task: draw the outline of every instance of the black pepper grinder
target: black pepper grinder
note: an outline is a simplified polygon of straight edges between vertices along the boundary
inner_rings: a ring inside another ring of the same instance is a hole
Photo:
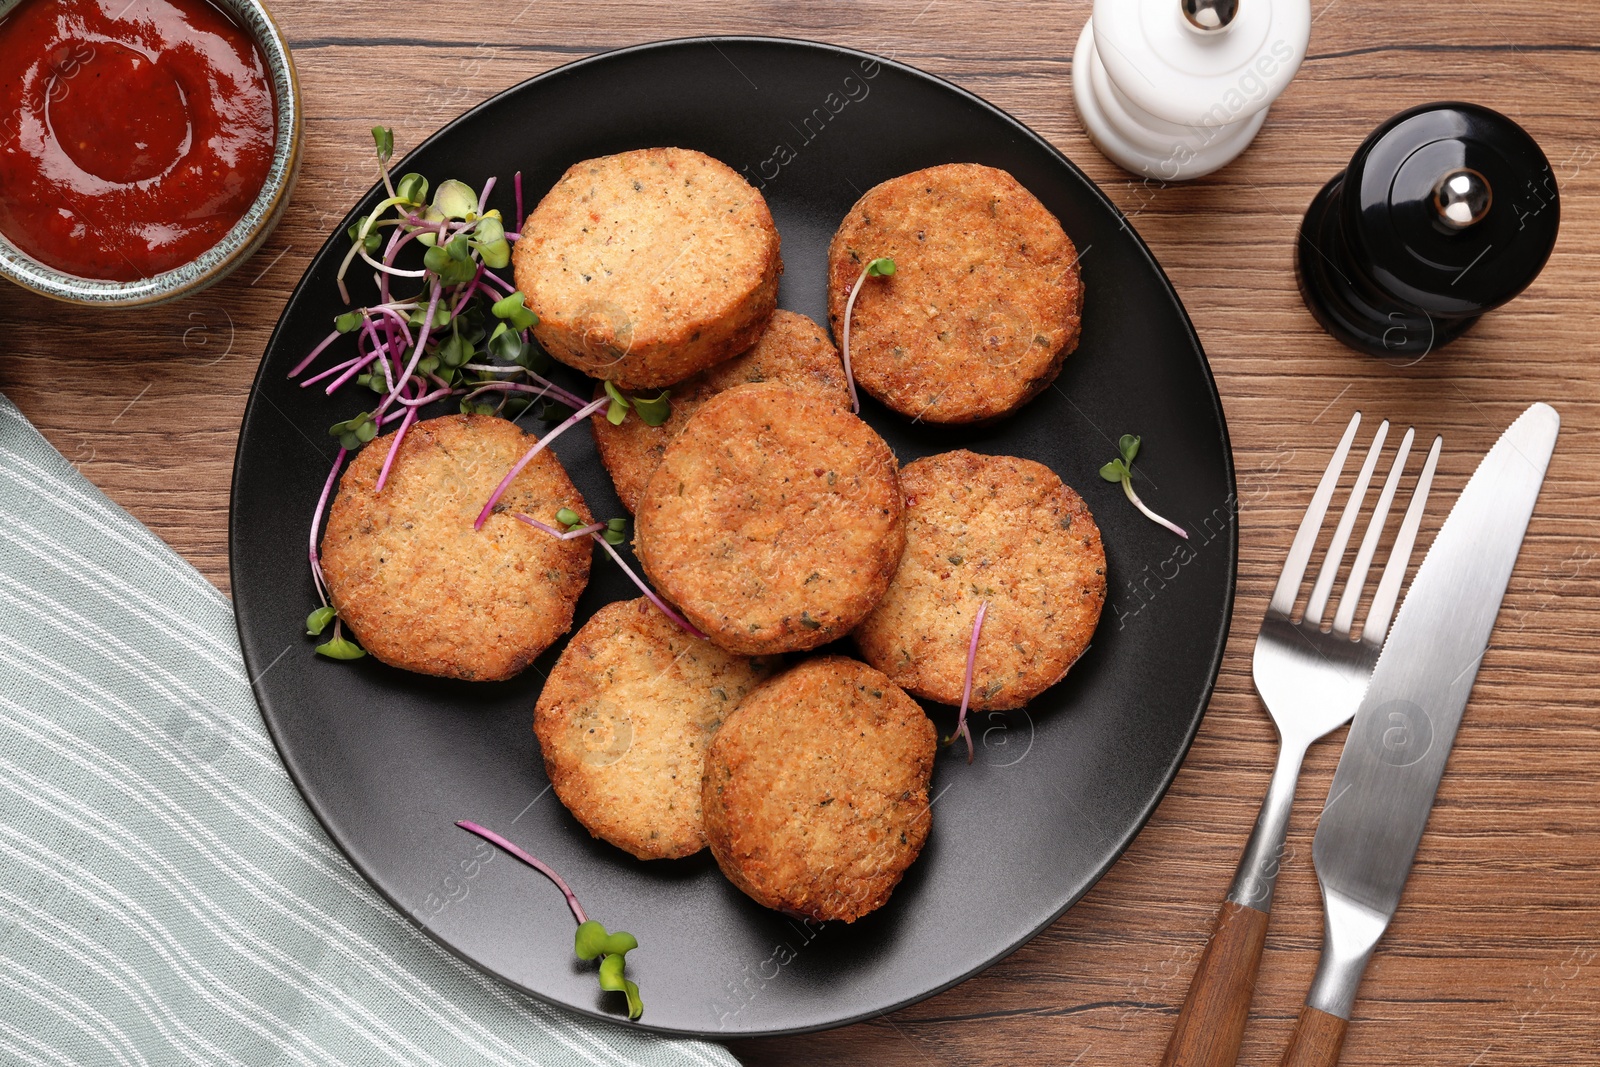
[[[1344,344],[1373,355],[1418,358],[1461,335],[1480,315],[1511,300],[1531,283],[1549,258],[1559,230],[1559,196],[1551,166],[1536,142],[1516,122],[1486,107],[1445,101],[1404,111],[1379,126],[1357,149],[1347,169],[1326,184],[1309,207],[1298,238],[1297,277],[1306,304],[1321,325]]]

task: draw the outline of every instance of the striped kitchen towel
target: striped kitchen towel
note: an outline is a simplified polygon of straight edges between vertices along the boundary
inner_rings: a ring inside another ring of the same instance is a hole
[[[250,693],[228,600],[144,527],[101,495],[0,395],[0,1062],[9,1065],[267,1067],[502,1065],[687,1065],[737,1067],[728,1051],[707,1043],[672,1041],[585,1019],[530,999],[450,956],[377,896],[324,835],[282,767]]]

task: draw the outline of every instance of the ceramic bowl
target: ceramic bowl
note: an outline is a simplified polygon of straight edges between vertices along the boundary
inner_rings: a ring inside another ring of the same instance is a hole
[[[22,253],[0,234],[0,276],[51,298],[78,305],[100,307],[140,307],[171,301],[199,291],[231,273],[260,248],[285,212],[298,171],[302,142],[302,101],[289,43],[264,5],[254,0],[212,0],[254,38],[262,52],[278,106],[274,156],[263,187],[247,213],[220,242],[194,260],[173,269],[132,282],[81,278],[55,270]],[[26,0],[0,0],[1,17]]]

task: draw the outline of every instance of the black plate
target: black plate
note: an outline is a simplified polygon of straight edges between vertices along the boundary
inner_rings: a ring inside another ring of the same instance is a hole
[[[855,924],[812,929],[754,905],[723,879],[707,853],[685,861],[642,863],[588,836],[549,793],[531,728],[532,705],[560,646],[508,684],[450,683],[401,672],[369,660],[340,665],[314,656],[302,622],[315,600],[305,561],[310,516],[335,450],[325,428],[357,410],[359,399],[296,388],[284,375],[328,329],[340,307],[332,278],[347,244],[342,223],[298,286],[269,345],[242,424],[233,489],[230,562],[241,640],[265,719],[290,772],[330,834],[385,897],[453,952],[537,997],[615,1020],[619,1004],[572,955],[572,924],[556,890],[505,856],[478,865],[479,843],[451,824],[468,817],[506,833],[562,871],[593,915],[640,938],[627,966],[644,991],[646,1027],[718,1037],[826,1028],[877,1015],[951,986],[1018,948],[1082,896],[1130,843],[1169,785],[1203,715],[1219,666],[1232,605],[1236,555],[1232,466],[1222,411],[1206,360],[1176,294],[1132,227],[1083,174],[1036,134],[975,96],[919,71],[844,49],[784,39],[721,38],[667,42],[612,52],[549,72],[484,103],[431,138],[400,165],[438,179],[501,177],[494,202],[511,215],[511,173],[522,169],[530,207],[571,162],[637,147],[671,145],[705,150],[762,184],[784,242],[781,305],[825,322],[825,245],[860,192],[899,173],[951,161],[976,161],[1010,170],[1058,216],[1082,253],[1087,295],[1082,342],[1057,384],[1018,415],[981,431],[914,426],[870,404],[865,414],[904,461],[958,446],[1043,460],[1086,497],[1105,536],[1112,593],[1092,648],[1066,680],[1019,714],[976,717],[977,763],[947,752],[936,765],[934,825],[927,849],[883,910]],[[1144,519],[1097,473],[1122,433],[1144,434],[1138,482],[1151,504],[1197,533],[1189,546]],[[586,433],[570,432],[554,448],[597,515],[624,514]],[[614,566],[599,557],[577,619],[634,592]],[[943,733],[954,713],[932,709]]]

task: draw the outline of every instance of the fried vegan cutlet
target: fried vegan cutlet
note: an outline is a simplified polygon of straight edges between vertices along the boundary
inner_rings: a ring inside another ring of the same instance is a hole
[[[590,376],[610,380],[626,390],[669,386],[753,346],[775,308],[781,265],[778,234],[764,198],[732,168],[702,153],[677,148],[652,148],[587,160],[573,165],[526,218],[512,254],[516,285],[540,320],[533,332],[550,355]]]
[[[981,603],[989,603],[978,644],[970,707],[981,710],[1017,709],[1060,680],[1087,647],[1098,622],[1106,594],[1106,561],[1099,531],[1083,499],[1045,465],[1015,457],[981,455],[961,450],[917,460],[900,471],[907,512],[907,547],[886,595],[853,635],[864,658],[911,693],[946,704],[960,705],[974,619]]]
[[[915,702],[878,671],[847,657],[829,656],[810,659],[756,689],[724,723],[707,752],[701,796],[707,838],[719,866],[734,884],[761,905],[814,919],[853,921],[883,905],[926,841],[931,823],[928,790],[937,745],[934,726]]]
[[[642,859],[679,858],[698,852],[705,844],[701,813],[701,779],[706,747],[719,726],[747,694],[775,670],[776,660],[740,656],[685,633],[645,597],[604,606],[573,636],[546,681],[536,705],[534,723],[546,771],[558,798],[590,833]]]
[[[871,188],[846,215],[832,241],[829,254],[829,318],[834,337],[842,343],[844,313],[851,292],[866,265],[875,258],[891,257],[897,266],[892,276],[866,279],[852,314],[850,356],[856,384],[898,413],[928,423],[969,423],[994,419],[1014,411],[1051,383],[1078,342],[1083,294],[1077,252],[1057,219],[1008,172],[975,164],[948,164],[904,175]]]
[[[518,475],[481,531],[472,524],[503,477],[537,439],[504,419],[481,415],[455,415],[416,422],[405,436],[382,493],[374,491],[393,436],[378,437],[359,452],[342,477],[329,513],[321,550],[321,566],[335,609],[366,650],[384,663],[429,675],[479,681],[503,680],[515,676],[571,627],[575,603],[588,581],[592,545],[585,539],[562,541],[512,518],[518,512],[554,526],[556,511],[569,507],[590,522],[584,501],[552,452],[545,449]]]
[[[710,398],[670,446],[650,480],[636,515],[636,551],[650,580],[695,626],[728,650],[755,655],[812,649],[849,632],[877,604],[897,566],[904,543],[903,508],[893,452],[869,426],[817,390],[768,382],[737,387]]]

